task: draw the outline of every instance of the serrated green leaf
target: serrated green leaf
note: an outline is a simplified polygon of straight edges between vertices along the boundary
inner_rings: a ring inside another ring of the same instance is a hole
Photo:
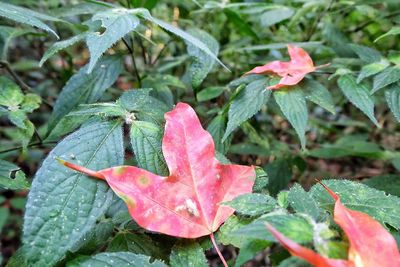
[[[244,265],[244,263],[245,263],[253,258],[261,251],[270,246],[270,242],[263,240],[252,240],[244,245],[240,248],[239,253],[235,261],[235,267],[239,267]]]
[[[280,158],[270,163],[264,168],[269,177],[268,188],[269,192],[273,195],[275,196],[281,190],[286,188],[288,184],[292,177],[292,171],[291,160],[287,158]]]
[[[300,185],[296,183],[290,190],[288,194],[288,198],[289,204],[296,212],[302,213],[309,214],[312,218],[317,219],[320,215],[322,211],[317,205],[315,201]]]
[[[156,24],[162,28],[178,36],[188,42],[197,47],[208,55],[212,58],[227,70],[230,71],[205,44],[196,38],[186,32],[167,23],[163,21],[153,17],[148,10],[144,9],[135,9],[133,13],[136,13],[141,16],[145,19]]]
[[[29,264],[39,266],[52,266],[63,258],[69,249],[73,248],[76,243],[95,225],[97,219],[105,213],[114,196],[113,192],[104,182],[89,178],[58,163],[54,157],[77,160],[78,164],[96,170],[123,164],[124,154],[122,139],[122,130],[119,122],[92,122],[64,139],[49,154],[36,174],[28,198],[24,220],[23,242]]]
[[[387,68],[390,64],[387,60],[381,60],[381,61],[368,64],[368,65],[363,66],[357,78],[357,83],[359,83],[365,78],[369,77],[378,73],[382,71]]]
[[[374,102],[369,89],[366,84],[358,84],[353,76],[348,74],[341,76],[338,80],[338,84],[340,88],[348,100],[355,106],[359,109],[380,129],[380,126],[374,115]]]
[[[260,193],[266,190],[263,189],[266,189],[267,186],[269,181],[269,177],[267,173],[260,167],[256,167],[256,177],[255,182],[253,186],[253,190],[251,190],[255,193]]]
[[[134,121],[131,126],[131,130],[130,134],[131,144],[139,167],[160,175],[168,176],[168,169],[165,162],[162,152],[161,147],[163,132],[161,128],[153,123],[141,121]]]
[[[266,228],[265,223],[268,222],[280,232],[292,240],[298,243],[307,243],[312,242],[313,238],[313,226],[304,218],[300,216],[296,215],[288,214],[283,214],[278,212],[275,212],[264,215],[249,224],[240,228],[236,232],[232,233],[237,236],[242,236],[243,238],[265,240],[269,241],[276,242],[274,238],[271,234]]]
[[[40,107],[41,101],[41,97],[38,95],[29,93],[27,94],[26,94],[23,101],[21,105],[21,110],[22,110],[29,113]]]
[[[123,109],[120,105],[113,103],[95,103],[97,104],[93,104],[81,105],[75,110],[67,114],[66,116],[90,116],[111,117],[124,117],[125,114],[126,116],[126,110]]]
[[[279,263],[278,267],[310,267],[311,265],[307,262],[306,261],[299,258],[292,256],[294,257],[290,257],[284,260]]]
[[[127,9],[119,8],[115,8],[103,12],[97,13],[90,19],[91,23],[95,23],[97,21],[101,21],[101,26],[104,30],[104,32],[93,31],[88,33],[86,38],[86,42],[90,53],[90,61],[87,69],[87,73],[91,73],[95,66],[97,62],[104,52],[113,45],[119,40],[127,34],[135,29],[140,24],[140,20]]]
[[[302,149],[305,149],[306,140],[305,135],[308,119],[308,112],[305,99],[304,93],[297,87],[290,89],[286,89],[275,91],[273,95],[283,114],[288,120],[295,130],[300,140],[301,145]]]
[[[396,67],[391,67],[387,68],[374,77],[373,82],[373,90],[372,88],[371,94],[373,94],[379,90],[387,86],[400,80],[400,67],[394,66]]]
[[[199,243],[195,241],[185,241],[187,240],[176,243],[172,249],[170,257],[170,267],[205,267],[209,266],[203,250]]]
[[[263,27],[269,27],[287,19],[293,16],[295,12],[294,11],[293,9],[286,7],[279,7],[267,11],[263,13],[260,17],[260,22]]]
[[[400,229],[400,198],[395,196],[385,194],[385,192],[371,188],[366,185],[359,183],[346,180],[324,180],[323,183],[333,191],[339,195],[342,204],[348,208],[366,213],[380,222],[390,225],[396,229]],[[313,198],[318,202],[319,206],[325,209],[331,210],[333,206],[334,201],[321,185],[314,185],[310,191]]]
[[[201,85],[202,81],[206,78],[208,73],[212,70],[215,60],[200,49],[196,46],[189,42],[187,42],[187,51],[189,55],[192,59],[192,62],[188,68],[187,72],[191,80],[191,84],[193,88],[197,88]],[[192,29],[188,32],[193,36],[196,37],[206,45],[207,45],[213,54],[217,55],[219,51],[219,43],[209,34],[201,30],[197,29]]]
[[[384,175],[376,176],[371,178],[365,179],[362,182],[370,187],[383,191],[388,194],[394,195],[395,196],[400,197],[400,176],[396,175],[392,175],[388,174],[389,175]]]
[[[162,259],[166,257],[166,253],[162,250],[162,246],[156,242],[152,240],[149,236],[145,234],[126,232],[121,232],[116,235],[112,240],[108,246],[107,249],[108,252],[114,252],[127,251],[132,252],[136,254],[141,254],[149,256],[158,259]]]
[[[197,101],[202,102],[210,100],[216,98],[222,94],[225,88],[226,87],[214,86],[212,87],[208,87],[202,90],[196,95]]]
[[[40,67],[51,57],[55,54],[62,50],[63,50],[72,45],[85,39],[87,35],[87,33],[86,32],[74,36],[68,39],[61,41],[53,43],[51,47],[47,49],[40,61],[39,64]]]
[[[232,245],[236,247],[240,248],[245,245],[248,241],[244,236],[237,235],[233,234],[238,230],[252,222],[253,220],[249,218],[241,217],[240,217],[233,215],[228,218],[220,228],[218,232],[216,237],[222,244],[227,245]]]
[[[28,181],[26,179],[25,174],[21,171],[19,167],[14,164],[11,163],[0,159],[0,188],[2,188],[10,190],[24,190],[29,189],[30,185]]]
[[[26,126],[25,122],[27,119],[26,113],[21,110],[14,110],[8,112],[8,117],[11,122],[16,126],[19,128],[23,129],[27,129],[27,124]]]
[[[89,64],[79,70],[76,74],[72,76],[63,88],[57,99],[51,116],[49,120],[48,129],[53,129],[60,120],[67,114],[79,105],[92,103],[98,100],[103,94],[107,88],[108,88],[115,82],[122,70],[122,66],[121,57],[117,56],[109,56],[101,59],[93,72],[87,75]]]
[[[386,90],[385,91],[385,95],[386,101],[391,111],[399,123],[400,121],[400,86],[396,84],[392,86]]]
[[[231,138],[228,138],[224,141],[222,141],[226,126],[226,122],[227,120],[225,115],[217,115],[210,123],[207,128],[207,131],[210,133],[213,138],[215,146],[215,149],[224,155],[228,152],[231,142]]]
[[[6,77],[4,76],[0,76],[0,105],[2,105],[7,107],[11,110],[13,110],[18,109],[19,105],[23,102],[24,98],[24,96],[21,90],[18,85],[17,85],[12,81]]]
[[[266,78],[262,79],[258,79],[250,83],[244,88],[242,89],[233,101],[229,108],[227,128],[223,137],[223,141],[239,126],[245,121],[250,118],[257,113],[268,100],[271,94],[271,91],[266,89],[268,85],[269,80]]]
[[[333,114],[335,114],[335,106],[333,102],[332,96],[328,89],[320,83],[314,80],[308,79],[304,79],[302,83],[300,85],[305,94],[306,99],[311,101],[325,109]]]
[[[80,3],[68,5],[63,5],[62,7],[53,9],[51,10],[51,14],[57,17],[69,17],[88,14],[92,14],[109,9],[109,7],[97,3],[85,2],[84,3]]]
[[[59,21],[59,19],[28,9],[17,6],[2,2],[0,2],[0,16],[21,23],[36,27],[48,32],[52,33],[54,35],[58,38],[58,36],[55,31],[48,26],[41,20]]]
[[[149,262],[150,258],[146,256],[142,255],[135,254],[130,252],[115,252],[111,253],[105,252],[92,256],[81,256],[67,263],[67,267],[103,267],[126,266],[130,266],[135,267],[139,266],[148,267],[165,267],[166,265],[159,261]]]
[[[360,59],[368,63],[372,63],[375,62],[380,61],[382,57],[380,53],[376,50],[370,47],[365,46],[356,44],[349,44],[350,48],[357,54]]]
[[[400,34],[400,28],[399,26],[395,26],[393,27],[386,33],[380,36],[376,39],[373,41],[376,42],[382,39],[383,38],[388,37],[386,36],[396,35]]]
[[[274,198],[264,194],[252,193],[241,195],[231,201],[222,203],[223,205],[227,205],[235,209],[239,214],[251,216],[257,216],[273,211],[277,204]]]

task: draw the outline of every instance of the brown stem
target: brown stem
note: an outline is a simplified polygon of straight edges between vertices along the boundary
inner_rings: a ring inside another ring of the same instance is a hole
[[[224,266],[224,267],[228,267],[228,265],[219,249],[214,237],[214,235],[212,232],[210,235],[210,238],[216,251],[217,251],[218,256],[219,256]]]
[[[105,180],[105,176],[104,175],[100,173],[86,168],[66,161],[59,158],[56,158],[57,161],[63,165],[69,168],[77,171],[88,175],[89,176],[97,178],[101,180]]]

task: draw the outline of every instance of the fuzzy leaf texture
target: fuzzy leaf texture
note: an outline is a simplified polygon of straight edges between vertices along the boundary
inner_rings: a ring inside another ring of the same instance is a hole
[[[255,171],[253,167],[229,164],[220,164],[215,157],[215,151],[213,139],[209,133],[203,129],[195,112],[190,106],[184,103],[178,103],[173,110],[165,114],[166,124],[162,144],[162,151],[169,170],[170,175],[166,177],[157,175],[134,166],[120,166],[106,169],[95,172],[67,162],[63,162],[66,166],[98,178],[106,180],[115,193],[119,195],[127,204],[130,214],[137,223],[145,229],[183,238],[195,238],[212,234],[235,210],[231,208],[220,204],[243,194],[251,192],[255,177]]]
[[[315,67],[313,62],[311,58],[307,52],[301,48],[292,45],[288,45],[288,51],[291,60],[289,62],[275,61],[270,62],[265,65],[256,67],[252,70],[245,74],[275,74],[283,78],[277,84],[267,87],[267,89],[277,89],[288,86],[292,86],[297,84],[304,78],[306,74],[313,72],[318,68],[324,66]]]
[[[347,260],[334,259],[330,259],[322,256],[312,250],[298,244],[284,236],[271,225],[267,223],[267,228],[282,245],[293,255],[301,258],[318,267],[372,267],[379,266],[383,267],[400,266],[400,256],[396,241],[393,237],[382,225],[367,214],[347,208],[341,203],[339,196],[327,187],[322,184],[325,189],[335,201],[334,212],[334,220],[342,229],[347,236],[350,244]]]

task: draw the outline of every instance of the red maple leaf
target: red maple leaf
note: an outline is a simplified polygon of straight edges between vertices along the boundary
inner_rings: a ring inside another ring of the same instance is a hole
[[[318,267],[400,267],[400,255],[396,241],[390,233],[378,222],[368,215],[364,213],[346,208],[341,202],[339,196],[337,195],[327,187],[321,183],[322,185],[335,200],[334,215],[334,221],[341,227],[348,238],[350,244],[348,256],[348,260],[330,259],[322,256],[310,249],[304,247],[285,237],[269,224],[267,224],[267,228],[278,241],[293,255],[301,258]]]
[[[132,166],[119,166],[97,171],[93,171],[69,162],[61,161],[66,166],[94,177],[105,180],[117,195],[121,197],[126,203],[133,219],[143,228],[173,236],[187,238],[196,238],[209,234],[216,248],[213,234],[226,219],[234,213],[234,209],[220,204],[243,194],[251,192],[255,177],[254,167],[219,163],[215,156],[214,142],[210,134],[203,129],[195,112],[188,104],[178,103],[173,110],[165,114],[166,122],[162,145],[163,153],[171,175],[166,177],[160,176],[143,169]]]
[[[288,45],[288,52],[291,59],[289,62],[277,61],[273,61],[265,65],[256,67],[250,71],[245,74],[267,74],[272,73],[278,75],[282,77],[278,84],[271,86],[267,87],[267,89],[278,89],[282,87],[295,85],[299,83],[308,73],[313,72],[318,68],[324,67],[328,65],[315,66],[311,58],[307,52],[301,48],[292,45]]]

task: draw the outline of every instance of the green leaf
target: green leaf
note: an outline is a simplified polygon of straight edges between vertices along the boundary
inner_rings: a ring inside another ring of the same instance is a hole
[[[355,106],[359,109],[379,128],[381,127],[374,116],[374,102],[369,89],[366,84],[358,84],[353,76],[348,74],[341,76],[338,80],[338,84],[340,88],[348,100]]]
[[[400,229],[400,198],[395,196],[385,194],[385,192],[374,189],[360,183],[348,181],[349,180],[325,180],[322,182],[333,191],[338,194],[341,200],[342,204],[351,209],[363,212],[368,214],[380,222],[388,224],[395,228],[396,230]],[[321,185],[314,185],[310,191],[313,198],[318,202],[319,206],[325,209],[331,210],[333,206],[334,201]]]
[[[281,190],[286,188],[288,184],[292,177],[292,171],[291,160],[288,158],[280,158],[270,163],[264,168],[266,172],[268,175],[269,180],[268,185],[268,189],[271,194],[275,196]]]
[[[260,167],[256,167],[255,172],[256,170],[256,178],[255,182],[253,186],[253,190],[251,190],[255,193],[260,193],[264,191],[265,191],[269,181],[269,177],[267,173]]]
[[[234,215],[228,218],[220,228],[218,232],[216,237],[218,241],[225,245],[232,245],[236,247],[240,248],[245,245],[249,241],[246,237],[234,234],[236,231],[247,225],[252,222],[252,219],[243,217],[239,217]]]
[[[103,267],[126,266],[130,266],[134,267],[138,266],[149,267],[165,267],[166,265],[159,261],[149,262],[150,258],[146,256],[142,255],[135,254],[130,252],[115,252],[111,253],[105,252],[92,256],[81,256],[77,258],[72,261],[67,263],[67,267]]]
[[[239,267],[243,266],[246,262],[252,259],[260,252],[266,248],[270,246],[270,242],[262,240],[254,240],[249,242],[248,242],[240,248],[239,253],[235,261],[235,267]]]
[[[329,92],[327,88],[320,83],[314,80],[308,79],[304,79],[302,83],[300,85],[305,94],[305,98],[310,101],[311,101],[320,106],[328,111],[333,114],[335,114],[335,106],[333,102],[331,93]]]
[[[310,215],[312,218],[316,219],[321,215],[322,211],[318,206],[314,199],[298,184],[296,183],[290,190],[288,194],[288,198],[289,204],[296,212],[303,213]]]
[[[305,99],[304,93],[297,87],[291,89],[287,89],[275,91],[273,95],[282,112],[287,119],[294,128],[300,140],[301,145],[302,149],[305,149],[306,140],[305,137],[305,133],[307,125],[308,117],[308,112]]]
[[[148,235],[139,233],[124,232],[120,232],[114,237],[108,246],[106,251],[112,252],[129,251],[137,254],[141,254],[149,256],[153,258],[162,259],[166,257],[162,246],[156,242],[151,239]]]
[[[178,36],[188,42],[197,47],[208,55],[216,61],[227,70],[229,71],[229,70],[217,57],[210,49],[210,48],[198,39],[194,37],[186,32],[178,28],[163,21],[153,17],[148,10],[144,9],[136,9],[134,10],[136,14],[136,12],[145,19],[156,24],[162,28]]]
[[[0,159],[0,188],[2,188],[10,190],[24,190],[29,189],[30,185],[28,181],[26,179],[25,174],[21,171],[19,167],[9,162]]]
[[[13,110],[15,111],[11,111],[8,113],[8,117],[11,122],[19,128],[24,129],[28,128],[27,127],[27,124],[26,126],[25,122],[27,119],[26,113],[21,110]]]
[[[250,83],[244,88],[242,89],[233,101],[229,108],[227,128],[223,137],[223,141],[239,126],[254,115],[261,109],[264,104],[266,104],[271,94],[271,91],[266,89],[268,85],[269,80],[266,78],[262,79],[258,79]]]
[[[0,233],[2,232],[3,228],[5,225],[7,221],[10,214],[9,211],[9,209],[5,207],[0,207]]]
[[[85,39],[87,35],[87,33],[83,33],[76,35],[66,40],[61,41],[53,43],[51,47],[47,49],[40,61],[39,64],[40,67],[51,57],[55,54],[62,50],[63,50],[72,45]]]
[[[357,83],[359,83],[365,78],[369,77],[378,73],[382,71],[387,68],[390,64],[387,60],[381,60],[381,61],[368,64],[363,66],[357,78]]]
[[[108,57],[104,57],[98,64],[97,68],[91,73],[87,75],[88,65],[80,69],[76,74],[72,76],[63,88],[56,101],[53,111],[49,120],[48,129],[53,129],[63,117],[79,105],[92,103],[98,100],[103,94],[107,88],[108,88],[115,82],[122,70],[122,66],[121,57],[117,56],[112,56]]]
[[[246,35],[251,37],[256,40],[258,40],[259,39],[257,35],[253,30],[252,28],[238,13],[231,9],[226,8],[222,10],[230,22],[234,25],[236,30],[242,35]]]
[[[202,90],[196,95],[197,101],[202,102],[210,100],[216,98],[222,94],[224,92],[225,88],[226,87],[214,86],[212,87],[208,87]]]
[[[47,25],[41,20],[59,21],[59,19],[28,9],[17,6],[2,2],[0,2],[0,16],[21,23],[36,27],[48,32],[52,33],[54,35],[58,38],[58,36],[55,31],[51,29],[48,25]]]
[[[372,94],[385,87],[391,84],[400,80],[400,67],[394,66],[396,67],[391,67],[387,68],[373,78],[373,89],[370,94]]]
[[[189,42],[187,42],[187,51],[189,55],[192,59],[192,62],[189,67],[187,71],[188,75],[190,76],[191,82],[193,88],[197,88],[201,85],[202,81],[206,78],[208,73],[212,70],[215,60],[200,49],[196,46]],[[197,38],[209,47],[212,52],[217,55],[219,51],[219,43],[209,34],[201,30],[197,29],[191,29],[189,32],[191,35]]]
[[[165,162],[162,152],[161,147],[163,132],[161,128],[153,123],[141,121],[134,121],[131,126],[131,130],[130,134],[131,144],[139,167],[160,175],[168,176],[168,169]]]
[[[21,90],[18,85],[17,85],[12,81],[6,77],[4,76],[0,76],[0,104],[9,108],[9,110],[13,110],[18,109],[20,104],[24,101],[24,96]]]
[[[286,7],[280,7],[269,10],[263,13],[260,17],[260,21],[262,26],[265,27],[269,27],[287,19],[293,16],[295,12],[294,11],[293,9]]]
[[[400,197],[400,176],[396,175],[392,175],[388,174],[389,175],[383,175],[377,176],[363,180],[363,184],[368,185],[368,186],[385,192],[385,193]]]
[[[225,141],[221,141],[224,140],[222,138],[224,134],[227,120],[225,115],[217,115],[210,123],[207,128],[207,130],[211,135],[213,138],[216,150],[225,155],[228,151],[231,143],[231,138],[227,138]]]
[[[399,85],[394,85],[390,88],[386,90],[385,91],[385,97],[389,107],[397,121],[400,122],[400,89]]]
[[[58,163],[55,158],[74,159],[81,165],[94,170],[102,169],[123,164],[124,154],[122,139],[122,130],[119,122],[92,122],[64,139],[49,154],[36,174],[28,198],[24,220],[23,235],[23,243],[29,263],[36,266],[52,266],[64,258],[67,251],[75,246],[84,235],[94,227],[97,219],[105,213],[114,196],[112,190],[103,182],[85,176]]]
[[[124,118],[126,114],[126,110],[123,109],[120,105],[113,103],[98,103],[94,104],[88,104],[84,105],[84,104],[80,105],[75,111],[73,111],[66,115],[67,116],[90,116],[111,117],[120,117]]]
[[[400,34],[400,26],[395,26],[393,27],[386,33],[380,36],[376,39],[375,38],[374,42],[377,42],[383,38],[385,38],[392,35],[396,35]]]
[[[174,245],[171,252],[170,259],[170,267],[205,267],[209,266],[207,260],[205,256],[202,248],[197,241],[190,241],[184,240],[186,241],[181,241]]]
[[[280,232],[287,237],[292,240],[298,243],[308,243],[312,242],[313,238],[313,226],[304,218],[300,216],[296,215],[288,214],[283,214],[278,212],[275,212],[264,215],[249,224],[240,228],[236,232],[232,233],[236,236],[241,236],[242,238],[253,239],[265,240],[269,241],[276,242],[274,238],[270,232],[266,228],[265,223],[268,222]]]
[[[353,44],[349,44],[350,48],[357,54],[360,59],[368,63],[371,63],[375,62],[380,61],[382,57],[380,53],[376,50],[370,47],[365,46],[361,45]]]
[[[41,97],[38,95],[30,93],[29,93],[27,94],[26,94],[23,101],[21,105],[21,110],[23,110],[25,112],[32,112],[40,107],[41,102]]]
[[[99,59],[106,50],[115,44],[119,40],[127,34],[135,29],[140,24],[140,20],[129,11],[130,10],[119,8],[112,9],[95,14],[91,19],[89,23],[93,24],[98,21],[102,22],[101,23],[101,28],[105,31],[101,33],[98,31],[92,31],[87,34],[86,41],[90,54],[90,61],[87,69],[87,73],[91,73],[94,67]]]
[[[239,214],[251,216],[257,216],[273,211],[277,205],[275,199],[267,195],[263,194],[253,193],[241,195],[231,201],[222,203],[223,205],[227,205],[235,209]]]

